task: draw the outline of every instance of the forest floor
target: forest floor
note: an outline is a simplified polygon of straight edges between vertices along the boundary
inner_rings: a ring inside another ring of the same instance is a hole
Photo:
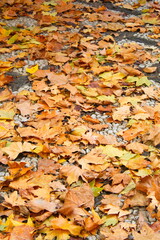
[[[31,239],[40,240],[101,240],[105,239],[112,240],[156,240],[160,239],[160,150],[160,70],[159,66],[160,58],[160,1],[132,0],[77,1],[64,0],[1,0],[0,5],[0,152],[0,180],[1,184],[0,205],[0,239],[9,240]]]

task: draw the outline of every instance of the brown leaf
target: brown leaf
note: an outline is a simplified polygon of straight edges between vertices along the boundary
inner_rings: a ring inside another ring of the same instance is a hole
[[[29,201],[28,200],[27,207],[29,207],[30,211],[35,212],[33,213],[37,213],[43,210],[46,210],[50,212],[56,212],[58,208],[58,204],[54,201],[50,202],[43,199],[35,198],[33,200]]]
[[[147,239],[154,240],[159,240],[160,238],[160,233],[158,232],[154,232],[154,231],[151,227],[150,228],[148,224],[144,222],[141,231],[140,229],[140,233],[136,232],[137,231],[132,231],[133,236],[135,240],[140,240],[138,239],[145,240],[149,240]]]

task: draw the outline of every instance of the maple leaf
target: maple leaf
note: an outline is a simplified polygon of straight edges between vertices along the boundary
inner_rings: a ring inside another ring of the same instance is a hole
[[[13,142],[8,145],[10,146],[7,146],[1,149],[3,152],[7,154],[10,158],[10,159],[14,159],[20,154],[18,153],[27,152],[32,152],[35,147],[35,145],[27,142],[21,143],[23,142]]]
[[[13,97],[14,99],[14,96],[11,91],[7,88],[5,88],[2,92],[1,90],[0,102],[1,102],[12,99]],[[0,81],[1,83],[1,79]]]
[[[130,106],[126,105],[121,106],[123,107],[116,108],[116,110],[114,111],[112,116],[114,120],[118,120],[121,121],[129,117],[131,114]]]
[[[27,207],[29,207],[30,211],[35,212],[33,213],[37,213],[43,210],[46,210],[50,212],[56,212],[58,207],[58,204],[53,201],[51,202],[45,200],[43,199],[35,198],[32,200],[27,202]]]
[[[71,2],[63,1],[58,1],[58,3],[55,8],[58,13],[61,13],[69,10],[72,9],[73,5]]]
[[[0,73],[3,72],[1,73],[6,72],[12,68],[14,67],[10,64],[12,64],[12,62],[7,61],[9,62],[1,61],[0,62]],[[2,80],[6,77],[4,75],[0,75],[2,76]],[[14,78],[9,78],[10,80],[8,82],[12,79]]]
[[[23,238],[24,238],[24,235],[26,229],[26,234],[29,238],[30,239],[32,240],[33,238],[34,230],[35,230],[33,222],[31,218],[29,216],[28,218],[26,223],[25,223],[18,221],[15,220],[15,216],[12,214],[10,214],[7,219],[5,223],[2,224],[5,226],[5,232],[11,232],[11,237],[12,235],[12,231],[13,233],[13,239],[19,239],[19,240]],[[19,231],[19,237],[21,238],[18,238],[18,229]]]
[[[154,231],[148,224],[144,222],[142,228],[140,229],[140,233],[136,232],[137,231],[132,231],[133,236],[135,240],[140,240],[138,239],[145,240],[149,239],[152,240],[158,240],[160,237],[160,233],[158,232],[154,232]]]
[[[15,43],[18,39],[18,34],[14,34],[7,42],[7,44],[11,44]]]
[[[64,219],[61,215],[57,218],[53,218],[51,221],[51,225],[53,229],[55,229],[68,230],[71,234],[75,235],[79,235],[81,231],[82,227],[77,225],[75,225],[70,221],[68,221],[65,217]]]
[[[0,121],[1,119],[8,120],[12,120],[15,114],[14,110],[7,110],[9,111],[1,109],[0,110]]]
[[[85,182],[87,180],[84,178],[83,173],[84,171],[80,168],[76,166],[72,165],[74,166],[62,166],[60,170],[60,174],[65,176],[67,177],[67,181],[69,185],[73,183],[73,182],[77,182],[80,176]]]
[[[84,184],[80,187],[77,187],[69,190],[66,195],[64,205],[59,210],[59,212],[64,214],[65,215],[75,214],[76,216],[77,212],[79,215],[79,213],[83,215],[85,214],[86,216],[86,212],[82,210],[84,209],[82,208],[92,208],[94,204],[94,197],[92,192],[88,184]]]
[[[0,77],[0,87],[4,86],[4,85],[9,83],[13,81],[15,79],[11,76],[6,76],[5,74],[1,74]]]
[[[83,95],[84,94],[86,96],[92,97],[96,97],[98,94],[96,90],[97,89],[91,88],[87,89],[86,87],[82,86],[77,86],[77,89],[81,91]]]
[[[14,189],[20,189],[25,190],[30,189],[30,192],[26,193],[30,198],[30,193],[32,196],[32,194],[38,197],[47,200],[45,201],[50,201],[50,193],[52,190],[50,186],[49,185],[54,179],[54,177],[50,175],[46,175],[40,171],[35,172],[29,171],[24,175],[19,178],[16,179],[11,182],[10,182],[9,186]],[[22,193],[23,195],[23,190]]]
[[[52,239],[55,237],[58,239],[56,240],[66,240],[70,239],[70,234],[72,234],[74,236],[80,236],[81,234],[82,227],[78,225],[76,225],[73,221],[69,220],[68,220],[60,215],[57,217],[52,217],[45,221],[44,223],[46,226],[45,228],[41,230],[41,232],[47,234],[46,240],[49,239],[51,240]]]
[[[25,200],[23,199],[22,198],[18,193],[19,192],[15,191],[11,193],[9,197],[6,195],[4,196],[5,202],[2,204],[7,206],[8,204],[12,206],[25,206]]]
[[[111,145],[108,145],[104,146],[99,146],[96,148],[102,150],[102,153],[105,154],[110,157],[116,157],[114,156],[121,157],[122,157],[125,152],[124,151],[124,150],[119,149]]]
[[[32,105],[29,100],[24,100],[26,101],[21,100],[20,102],[16,103],[16,106],[18,110],[20,110],[21,115],[23,116],[30,115],[35,112],[41,109],[42,106],[40,104],[36,104]]]
[[[147,199],[147,198],[143,193],[136,191],[134,195],[135,196],[128,197],[130,198],[125,199],[124,204],[122,208],[125,209],[129,208],[127,207],[142,206],[147,206],[149,203],[149,199]]]
[[[152,81],[148,80],[148,78],[144,76],[142,77],[136,77],[128,76],[126,80],[128,82],[136,82],[136,86],[140,86],[144,84],[148,86],[152,85],[151,84],[151,82]]]
[[[34,74],[37,70],[38,72],[38,65],[36,65],[30,68],[26,68],[26,72],[31,73],[29,74]]]
[[[30,226],[24,225],[20,225],[22,226],[18,226],[14,227],[10,235],[10,240],[20,240],[22,239],[33,240],[33,237],[35,228]]]
[[[147,67],[142,70],[147,73],[152,73],[156,71],[157,69],[157,67]]]
[[[95,197],[99,196],[101,192],[103,189],[103,187],[99,187],[95,186],[95,178],[93,181],[89,183],[90,186],[94,196]]]
[[[144,144],[137,142],[133,142],[129,144],[126,146],[127,151],[128,150],[132,150],[135,154],[136,153],[142,154],[143,152],[148,150],[148,146]]]
[[[85,169],[90,170],[91,168],[92,163],[93,165],[93,169],[96,170],[96,165],[101,165],[102,168],[106,169],[107,165],[108,165],[107,160],[104,155],[101,154],[99,150],[97,152],[97,147],[96,149],[92,149],[90,152],[80,159],[79,158],[78,163],[82,165],[82,169]],[[102,170],[100,167],[100,171]]]
[[[104,220],[100,218],[100,217],[92,208],[92,215],[86,218],[85,219],[85,229],[88,231],[92,233],[95,233],[95,231],[98,227],[104,223]]]
[[[106,238],[110,239],[119,240],[124,240],[128,238],[128,234],[129,235],[127,230],[122,227],[118,224],[110,228],[105,226],[101,228],[100,233],[101,237],[102,235],[102,240],[103,238],[108,239]],[[130,227],[134,228],[132,224]]]
[[[158,16],[153,13],[154,14],[150,13],[152,14],[145,13],[147,14],[143,14],[142,16],[142,20],[144,23],[155,24],[155,25],[160,23],[160,21],[158,17],[156,17]]]
[[[144,134],[143,139],[145,142],[146,142],[151,140],[155,146],[159,144],[160,142],[160,124],[156,124],[152,126],[147,133],[148,134]]]

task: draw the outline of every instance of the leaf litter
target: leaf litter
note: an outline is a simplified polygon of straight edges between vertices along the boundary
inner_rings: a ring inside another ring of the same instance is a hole
[[[160,59],[158,47],[152,52],[147,51],[143,46],[135,42],[120,44],[116,41],[116,37],[123,32],[135,32],[148,33],[148,37],[155,39],[159,38],[159,3],[149,3],[148,8],[135,17],[127,18],[120,12],[112,11],[106,7],[105,1],[98,6],[97,1],[82,3],[74,1],[12,0],[2,0],[0,4],[1,9],[0,36],[1,46],[0,53],[12,55],[16,50],[18,55],[0,61],[0,85],[1,89],[0,100],[0,159],[1,165],[7,167],[7,173],[1,181],[1,200],[0,239],[11,240],[25,239],[48,240],[52,239],[63,240],[90,239],[93,235],[97,239],[112,239],[116,240],[137,239],[159,239],[160,204],[159,191],[159,180],[160,166],[159,161],[160,129],[160,106],[159,102],[160,96],[159,85],[150,80],[145,74],[151,74],[156,71],[156,67],[139,68],[138,64],[145,64],[148,60],[153,64]],[[6,74],[24,67],[33,88],[24,89],[13,92],[10,87],[10,82],[14,83],[14,77]],[[116,5],[132,10],[143,6],[148,2],[142,1],[132,5],[117,1],[109,1]],[[36,20],[32,26],[18,22],[16,26],[8,23],[16,20],[20,17]],[[138,211],[136,221],[129,220],[132,211]],[[38,64],[38,60],[45,60],[48,64],[47,68],[43,68]],[[147,222],[146,215],[155,220]],[[35,159],[36,165],[31,163],[30,159]],[[34,64],[28,65],[29,61]]]

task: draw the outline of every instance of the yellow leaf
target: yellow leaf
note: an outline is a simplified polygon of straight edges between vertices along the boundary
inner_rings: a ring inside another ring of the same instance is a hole
[[[38,154],[39,153],[43,151],[44,145],[40,144],[38,145],[37,145],[33,151],[33,152]]]
[[[26,68],[26,72],[30,73],[31,74],[35,73],[38,69],[38,64],[30,68]]]
[[[28,217],[28,219],[26,225],[33,227],[34,227],[34,224],[31,218],[32,217]]]
[[[77,237],[80,233],[82,229],[82,227],[77,225],[76,225],[70,221],[65,218],[64,218],[60,215],[58,218],[54,218],[51,220],[51,224],[53,228],[53,229],[58,230],[66,230],[70,232],[72,234],[76,236],[77,234]]]
[[[115,101],[115,96],[114,95],[108,96],[105,95],[101,95],[96,98],[101,101],[105,101],[115,103],[116,99]]]
[[[97,147],[97,149],[101,149],[102,150],[102,154],[104,154],[110,157],[116,157],[114,156],[121,157],[124,155],[124,150],[121,150],[117,148],[112,146],[113,145],[107,145],[105,146],[101,146]]]
[[[5,110],[1,109],[0,112],[0,119],[2,120],[3,119],[8,120],[12,120],[15,114],[16,113],[12,110]]]
[[[152,174],[152,170],[150,169],[145,168],[143,169],[139,169],[137,173],[136,171],[134,174],[141,177],[145,177]]]
[[[85,133],[87,130],[87,128],[82,126],[77,126],[79,127],[75,127],[72,132],[72,135],[78,136],[82,136],[84,133],[85,135]]]

